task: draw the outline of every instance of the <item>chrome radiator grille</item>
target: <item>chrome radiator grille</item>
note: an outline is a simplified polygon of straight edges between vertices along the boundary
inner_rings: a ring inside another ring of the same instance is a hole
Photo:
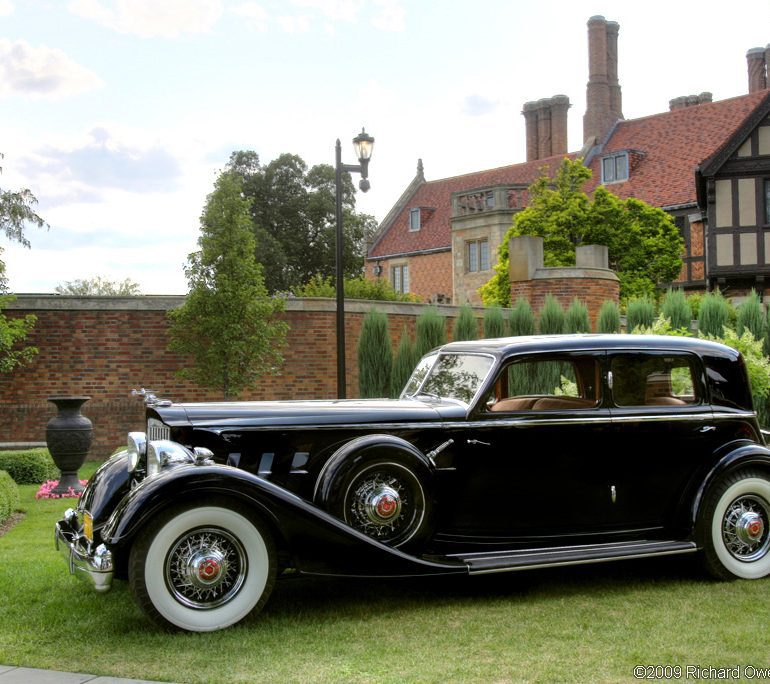
[[[162,440],[170,439],[170,428],[159,420],[150,417],[147,422],[147,441]]]

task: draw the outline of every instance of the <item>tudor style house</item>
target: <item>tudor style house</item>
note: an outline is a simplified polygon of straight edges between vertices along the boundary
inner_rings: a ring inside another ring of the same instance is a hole
[[[434,181],[426,181],[422,161],[418,161],[417,174],[381,224],[367,257],[366,276],[388,278],[396,290],[415,293],[428,302],[479,303],[478,288],[492,276],[497,250],[516,213],[527,206],[527,187],[544,171],[552,175],[564,157],[579,158],[594,171],[588,191],[602,183],[622,198],[635,197],[671,213],[685,240],[684,264],[678,285],[694,291],[720,287],[728,296],[739,297],[753,287],[763,294],[770,283],[770,46],[748,51],[749,94],[713,103],[710,93],[674,98],[667,112],[631,120],[623,119],[617,56],[618,24],[597,16],[588,20],[589,74],[586,111],[583,120],[583,148],[568,154],[567,137],[568,98],[563,95],[524,104],[527,162]]]

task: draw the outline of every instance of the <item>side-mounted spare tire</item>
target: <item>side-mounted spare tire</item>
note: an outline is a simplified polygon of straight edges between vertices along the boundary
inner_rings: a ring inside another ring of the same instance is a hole
[[[339,449],[327,462],[319,475],[314,492],[314,501],[326,510],[369,537],[393,547],[418,547],[431,536],[433,529],[433,505],[431,489],[432,470],[428,459],[414,446],[402,439],[388,435],[369,435],[351,441]]]

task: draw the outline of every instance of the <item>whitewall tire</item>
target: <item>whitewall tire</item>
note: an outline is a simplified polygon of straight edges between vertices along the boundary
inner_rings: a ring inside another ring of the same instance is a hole
[[[138,537],[132,549],[129,562],[129,579],[132,591],[140,606],[148,616],[161,626],[198,632],[213,631],[235,624],[254,610],[262,607],[271,593],[276,573],[274,545],[270,534],[263,525],[236,506],[210,504],[179,507],[165,513],[157,522]]]

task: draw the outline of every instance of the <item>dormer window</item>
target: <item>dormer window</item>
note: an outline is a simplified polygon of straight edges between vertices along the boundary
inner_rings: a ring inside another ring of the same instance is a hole
[[[601,183],[606,184],[628,180],[629,174],[629,165],[628,152],[624,151],[603,157],[601,161],[601,175],[602,173]]]
[[[411,208],[409,216],[409,231],[419,231],[421,226],[421,215],[420,208]]]

